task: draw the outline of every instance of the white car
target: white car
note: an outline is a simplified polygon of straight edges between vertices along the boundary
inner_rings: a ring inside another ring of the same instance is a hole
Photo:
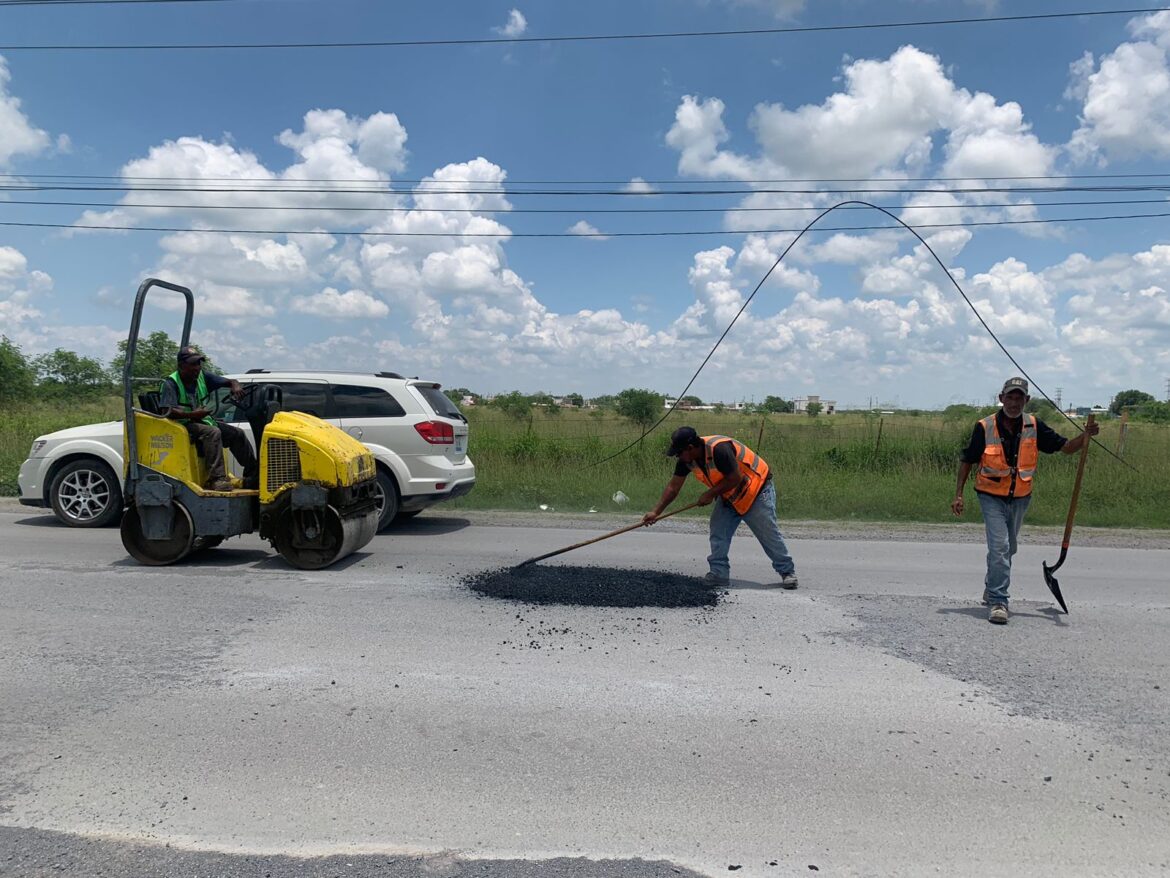
[[[244,384],[270,384],[281,388],[284,410],[309,412],[338,426],[368,446],[377,461],[380,513],[379,530],[433,505],[469,493],[475,485],[475,466],[467,455],[468,422],[435,382],[404,378],[393,372],[369,373],[253,370],[230,376]],[[37,438],[18,475],[21,504],[51,508],[63,523],[78,527],[100,527],[117,521],[122,511],[123,438],[121,420],[61,430]],[[251,434],[246,421],[234,422],[235,410],[227,405],[219,416]]]

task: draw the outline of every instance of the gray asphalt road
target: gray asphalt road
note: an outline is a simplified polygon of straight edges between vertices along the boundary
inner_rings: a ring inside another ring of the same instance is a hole
[[[598,535],[607,527],[492,526],[484,516],[429,515],[326,572],[293,571],[256,539],[235,540],[183,566],[148,570],[127,560],[115,531],[67,531],[47,517],[7,507],[0,514],[0,872],[6,875],[657,875],[662,874],[829,875],[1144,875],[1170,870],[1170,638],[1170,550],[1076,547],[1060,574],[1073,614],[1054,614],[1039,570],[1056,543],[1029,543],[1018,557],[1011,624],[989,626],[980,607],[982,548],[977,543],[812,537],[815,525],[790,540],[803,586],[794,593],[764,587],[774,578],[749,533],[733,545],[733,587],[714,609],[531,606],[478,597],[459,578]],[[702,573],[706,546],[697,525],[664,523],[545,562]]]

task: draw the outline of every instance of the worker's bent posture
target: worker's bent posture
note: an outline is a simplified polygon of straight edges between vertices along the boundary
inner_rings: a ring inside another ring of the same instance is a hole
[[[1031,500],[1032,486],[1040,452],[1075,454],[1100,428],[1095,422],[1072,441],[1064,438],[1034,415],[1023,412],[1028,399],[1029,384],[1024,378],[1014,377],[1006,381],[999,396],[1002,407],[998,412],[975,423],[968,446],[961,455],[958,471],[956,493],[951,505],[954,515],[961,516],[964,510],[963,491],[972,467],[979,465],[975,487],[984,519],[988,552],[983,603],[989,607],[989,621],[995,624],[1007,624],[1011,561],[1017,550],[1018,533]]]
[[[709,488],[698,499],[698,505],[714,504],[710,520],[710,539],[711,553],[707,558],[710,570],[705,577],[706,582],[721,586],[730,582],[729,547],[740,521],[745,521],[760,543],[780,578],[779,586],[794,590],[798,584],[795,567],[776,522],[775,489],[769,466],[761,457],[741,442],[724,436],[699,436],[692,427],[684,426],[673,432],[667,455],[678,459],[674,473],[656,506],[642,518],[645,524],[652,525],[678,495],[689,473]]]

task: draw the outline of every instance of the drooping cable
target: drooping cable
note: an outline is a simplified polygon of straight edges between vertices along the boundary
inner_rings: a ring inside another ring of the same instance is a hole
[[[966,303],[979,322],[1023,377],[1073,426],[1082,429],[1076,422],[1059,408],[1043,389],[1039,386],[996,335],[944,263],[930,245],[915,229],[884,208],[862,201],[845,201],[832,206],[823,211],[799,232],[783,251],[764,275],[724,330],[669,409],[637,438],[618,451],[589,466],[598,466],[614,459],[639,444],[674,412],[697,378],[753,299],[773,272],[781,263],[797,242],[823,218],[834,211],[849,205],[859,205],[876,210],[886,215],[912,234],[927,250]],[[1136,471],[1134,467],[1096,440],[1091,440],[1111,456],[1129,468]]]

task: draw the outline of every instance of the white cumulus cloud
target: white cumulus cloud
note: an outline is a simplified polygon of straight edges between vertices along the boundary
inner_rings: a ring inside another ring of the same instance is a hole
[[[494,31],[504,37],[511,38],[519,37],[527,31],[528,23],[524,15],[517,9],[514,8],[510,10],[507,22],[502,26],[493,28]]]
[[[11,77],[5,58],[0,55],[0,167],[5,167],[9,165],[13,157],[20,155],[36,155],[50,146],[51,139],[48,133],[32,124],[21,108],[21,101],[10,93],[8,88]]]
[[[356,288],[342,293],[330,286],[313,295],[293,298],[292,308],[298,312],[331,319],[378,319],[389,315],[389,307],[383,302]]]

